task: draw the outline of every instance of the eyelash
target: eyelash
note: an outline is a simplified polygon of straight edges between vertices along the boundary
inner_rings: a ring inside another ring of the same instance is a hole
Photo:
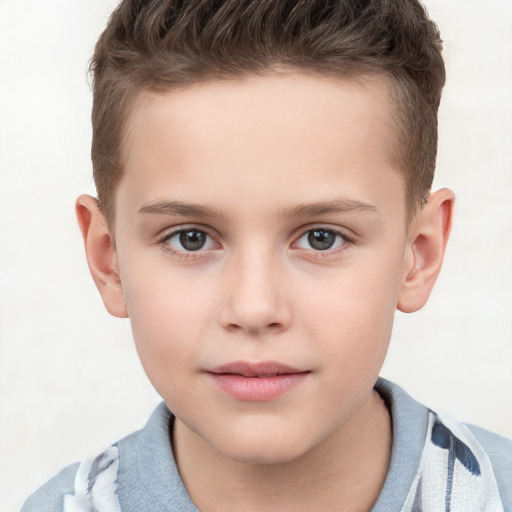
[[[314,249],[304,249],[310,256],[323,258],[334,257],[338,256],[346,251],[348,247],[355,244],[354,238],[348,236],[343,232],[339,230],[324,226],[313,226],[315,227],[310,227],[299,236],[294,243],[295,246],[302,238],[311,233],[316,232],[322,232],[331,234],[342,239],[341,245],[334,249],[328,248],[324,250]]]
[[[186,226],[167,233],[158,241],[163,251],[170,254],[175,257],[186,260],[188,259],[201,257],[201,253],[206,251],[200,247],[197,251],[187,251],[184,247],[182,251],[174,249],[169,243],[171,239],[183,233],[194,232],[206,235],[210,239],[219,245],[209,233],[203,228],[192,226]]]
[[[187,251],[184,247],[182,251],[174,249],[170,244],[170,240],[183,233],[194,232],[205,235],[219,247],[222,247],[204,228],[192,226],[185,226],[167,233],[158,241],[163,251],[170,254],[174,257],[185,260],[203,257],[205,252],[211,249],[203,249],[202,247],[195,251]],[[309,256],[322,258],[335,257],[341,254],[347,250],[348,246],[355,244],[354,238],[348,236],[342,231],[320,225],[311,227],[303,231],[293,242],[292,247],[298,243],[302,238],[311,233],[317,231],[322,231],[326,233],[332,234],[342,239],[341,245],[334,249],[319,250],[302,248]]]

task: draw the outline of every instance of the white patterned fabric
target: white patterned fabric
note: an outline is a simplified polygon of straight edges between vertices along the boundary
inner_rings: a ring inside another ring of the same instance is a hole
[[[487,455],[466,426],[457,422],[429,412],[427,434],[418,472],[402,512],[504,512],[504,510],[493,469]]]
[[[121,508],[119,502],[117,492],[117,481],[119,462],[119,455],[117,447],[112,446],[96,457],[82,461],[76,474],[74,485],[74,494],[66,494],[63,499],[63,512],[121,512]]]

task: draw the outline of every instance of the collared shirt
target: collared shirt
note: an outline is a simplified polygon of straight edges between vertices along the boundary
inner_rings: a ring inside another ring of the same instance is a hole
[[[393,428],[393,440],[390,466],[385,482],[377,500],[370,512],[512,512],[512,440],[473,426],[469,426],[437,414],[414,400],[399,387],[380,378],[375,387],[386,403],[391,413]],[[197,512],[179,475],[168,434],[175,418],[163,402],[156,409],[143,429],[128,436],[98,455],[66,468],[32,495],[23,506],[22,512]]]

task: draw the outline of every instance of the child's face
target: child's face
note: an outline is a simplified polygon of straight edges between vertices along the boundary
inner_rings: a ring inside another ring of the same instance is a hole
[[[385,85],[377,80],[363,86],[354,82],[292,74],[202,85],[160,95],[145,95],[140,98],[129,121],[125,153],[125,173],[117,191],[115,230],[118,270],[138,352],[150,380],[182,424],[231,459],[249,462],[278,462],[298,457],[350,423],[364,420],[388,345],[399,292],[406,275],[404,252],[408,246],[404,180],[391,158],[392,137],[391,108]],[[274,376],[278,372],[293,372],[284,378]]]

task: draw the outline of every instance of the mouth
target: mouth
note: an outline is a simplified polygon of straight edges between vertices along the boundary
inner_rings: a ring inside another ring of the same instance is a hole
[[[269,362],[251,363],[239,361],[237,362],[229,363],[215,368],[210,371],[210,373],[221,375],[226,374],[238,375],[250,378],[258,378],[273,377],[290,374],[306,373],[306,371],[286,365],[280,363],[268,361]]]
[[[290,392],[303,382],[311,372],[280,363],[270,361],[257,363],[238,361],[216,367],[206,372],[207,376],[213,381],[220,390],[238,400],[247,401],[266,401],[276,399]]]

